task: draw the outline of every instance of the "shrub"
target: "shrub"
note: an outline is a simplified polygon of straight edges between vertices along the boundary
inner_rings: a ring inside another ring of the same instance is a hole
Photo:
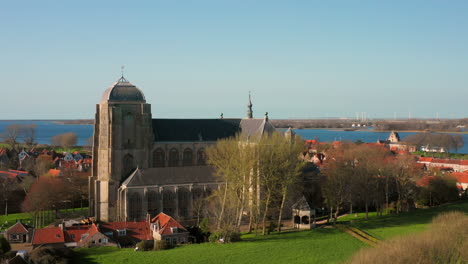
[[[215,232],[210,234],[209,241],[212,242],[217,242],[221,239],[225,240],[223,241],[226,242],[236,242],[241,240],[240,234],[237,232],[222,232],[224,233],[219,232]]]
[[[2,256],[11,250],[11,247],[9,243],[6,239],[6,238],[1,235],[0,236],[0,256]]]
[[[30,259],[31,263],[36,264],[55,264],[53,263],[62,264],[66,264],[73,263],[73,261],[76,257],[76,253],[72,250],[68,248],[41,247],[35,249],[31,252]]]
[[[423,263],[468,263],[468,243],[465,238],[468,237],[468,217],[462,213],[458,212],[449,212],[438,216],[434,218],[428,229],[422,233],[401,237],[387,241],[374,248],[361,250],[353,257],[349,263],[380,263],[384,264]]]
[[[153,249],[154,247],[154,241],[148,240],[144,241],[141,241],[136,244],[136,248],[137,246],[139,250],[144,251],[149,251]]]
[[[154,244],[154,250],[159,251],[168,249],[172,248],[172,246],[164,240],[156,240]]]

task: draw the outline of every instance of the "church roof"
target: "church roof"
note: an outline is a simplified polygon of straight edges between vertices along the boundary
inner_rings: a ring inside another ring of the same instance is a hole
[[[145,101],[144,94],[138,88],[123,77],[121,77],[118,81],[108,88],[103,94],[101,99],[101,103],[106,102],[111,102],[134,101]]]
[[[188,166],[186,167],[166,167],[158,168],[136,169],[122,184],[122,186],[130,187],[133,186],[162,185],[201,183],[213,183],[218,181],[215,177],[213,168],[209,166]]]
[[[190,142],[199,141],[213,141],[234,136],[240,132],[244,135],[250,137],[261,135],[266,132],[270,133],[275,130],[274,126],[266,119],[153,119],[152,121],[154,137],[156,141],[186,141]]]

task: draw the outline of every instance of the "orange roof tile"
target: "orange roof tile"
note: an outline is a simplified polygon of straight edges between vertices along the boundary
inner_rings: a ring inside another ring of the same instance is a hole
[[[160,227],[159,233],[162,235],[168,235],[172,234],[172,228],[177,227],[175,228],[181,229],[185,231],[187,231],[183,226],[174,219],[168,215],[164,213],[159,213],[158,215],[154,217],[151,221],[153,223],[158,223]]]
[[[22,222],[18,222],[6,230],[6,233],[11,234],[21,234],[28,233],[28,231],[24,224],[20,223]]]
[[[432,162],[433,158],[429,157],[420,157],[418,161],[421,162]]]
[[[468,173],[456,172],[454,172],[450,174],[452,176],[456,178],[457,180],[457,182],[462,183],[468,183]]]
[[[32,244],[35,245],[49,244],[60,243],[64,243],[65,241],[64,234],[63,230],[59,227],[55,227],[53,228],[48,228],[36,229],[33,236]]]

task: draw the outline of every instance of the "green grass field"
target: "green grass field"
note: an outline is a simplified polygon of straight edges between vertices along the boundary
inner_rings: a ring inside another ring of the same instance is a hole
[[[148,263],[201,263],[205,264],[214,263],[325,263],[338,263],[343,261],[365,245],[354,238],[337,230],[320,228],[315,230],[277,234],[259,238],[249,237],[240,242],[228,244],[217,244],[211,243],[188,245],[165,251],[136,252],[131,249],[103,248],[81,249],[77,251],[83,254],[78,263],[137,263],[141,264]]]
[[[136,252],[131,249],[103,248],[81,249],[77,250],[82,256],[78,263],[151,263],[166,262],[189,263],[279,263],[339,263],[344,261],[360,249],[367,246],[352,236],[332,228],[318,228],[314,230],[286,233],[255,237],[251,235],[244,235],[241,242],[224,245],[208,243],[196,245],[188,245],[166,251]],[[364,220],[364,214],[360,213],[357,217],[353,214],[341,218],[339,222],[352,221],[352,225],[365,231],[378,239],[386,239],[397,236],[421,231],[425,229],[432,218],[440,213],[455,210],[468,213],[468,202],[464,201],[429,209],[419,209],[412,212],[378,217],[375,213],[371,213],[368,220]]]
[[[339,219],[339,221],[351,221],[352,225],[367,232],[371,235],[379,239],[387,239],[395,236],[408,234],[425,230],[427,224],[431,221],[433,217],[443,212],[454,211],[460,211],[468,213],[468,201],[462,201],[433,208],[423,209],[418,209],[412,212],[390,215],[386,215],[379,217],[374,213],[370,213],[368,221],[364,219],[364,213],[359,213],[357,218],[355,215],[348,215]]]

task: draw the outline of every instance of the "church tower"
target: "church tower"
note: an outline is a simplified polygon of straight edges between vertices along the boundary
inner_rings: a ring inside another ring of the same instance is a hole
[[[90,214],[95,216],[97,221],[117,221],[117,194],[120,184],[137,168],[149,168],[149,155],[153,142],[151,106],[146,103],[144,95],[141,91],[122,76],[119,80],[105,91],[99,104],[96,105],[96,110],[94,130],[93,159],[92,175],[90,179]]]

